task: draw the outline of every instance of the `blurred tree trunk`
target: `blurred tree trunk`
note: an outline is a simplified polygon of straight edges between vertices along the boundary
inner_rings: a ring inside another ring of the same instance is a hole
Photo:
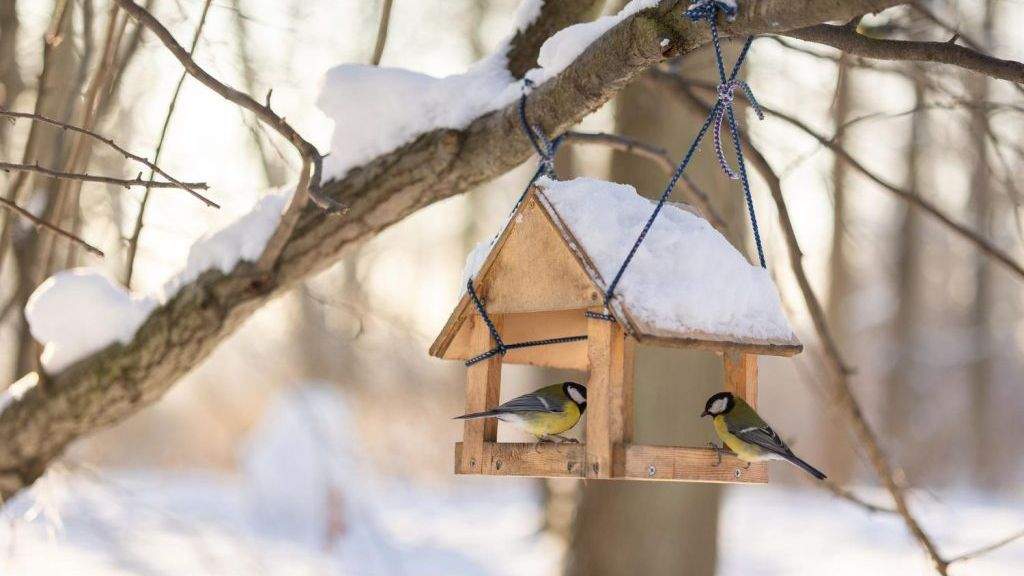
[[[893,335],[895,359],[887,381],[883,415],[886,427],[895,446],[909,446],[912,442],[909,415],[916,412],[913,408],[917,399],[915,391],[917,366],[915,359],[920,347],[919,328],[923,316],[920,302],[922,281],[921,220],[917,210],[903,204],[896,240],[895,276],[897,309],[893,327]],[[928,168],[927,163],[922,161],[928,138],[926,113],[918,109],[911,118],[912,127],[906,158],[907,189],[916,194],[923,189]],[[923,105],[924,89],[920,81],[914,80],[915,109]],[[895,458],[914,468],[914,457],[902,449]]]
[[[974,480],[983,486],[991,488],[998,483],[997,459],[992,457],[995,438],[988,420],[990,414],[994,383],[993,379],[994,281],[993,269],[990,259],[981,253],[974,252],[974,298],[971,305],[970,320],[974,354],[969,373],[971,416],[971,446]],[[972,194],[974,229],[986,237],[993,237],[994,194],[986,150],[990,127],[986,110],[980,104],[989,100],[989,83],[983,75],[972,74],[965,78],[971,101],[980,105],[971,109],[970,133],[972,140],[972,149],[976,152],[970,187]],[[992,1],[984,2],[980,40],[986,43],[993,33],[994,6]]]
[[[711,484],[592,481],[583,484],[575,521],[567,571],[572,576],[598,576],[623,574],[709,576],[715,574],[719,504],[722,487]],[[722,389],[721,359],[714,354],[642,347],[638,349],[636,381],[636,436],[639,443],[702,445],[714,437],[708,422],[697,417],[707,396]],[[688,110],[641,82],[627,87],[616,99],[616,131],[670,149],[675,157],[680,158],[698,129],[704,111]],[[687,171],[712,198],[732,230],[748,230],[741,189],[723,178],[711,145],[704,145]],[[610,180],[632,184],[644,196],[655,197],[663,190],[668,177],[645,160],[618,153],[614,154]],[[688,57],[685,73],[698,78],[713,78],[714,72],[710,51]],[[729,239],[743,251],[743,236]]]
[[[18,60],[17,47],[20,25],[17,13],[17,0],[0,0],[0,106],[7,109],[13,109],[17,99],[24,89],[24,85]],[[10,133],[11,125],[3,121],[0,125],[0,150],[6,153],[10,153],[8,138]]]
[[[846,249],[846,231],[848,215],[847,202],[848,165],[841,157],[834,156],[832,171],[833,212],[831,246],[829,265],[829,289],[826,301],[826,313],[833,335],[841,349],[846,349],[849,342],[849,321],[847,313],[848,298],[853,288],[849,260]],[[842,144],[846,124],[852,117],[856,92],[847,56],[841,56],[838,65],[836,86],[833,104],[834,130],[836,143]],[[854,471],[853,460],[849,451],[841,450],[830,450],[825,452],[828,460],[824,463],[831,478],[840,483],[849,480]],[[818,413],[821,420],[817,426],[824,438],[823,443],[828,446],[842,446],[846,443],[844,427],[834,426],[834,411],[822,410]]]

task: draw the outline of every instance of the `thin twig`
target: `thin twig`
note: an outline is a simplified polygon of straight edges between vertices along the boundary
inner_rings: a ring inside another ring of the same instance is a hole
[[[148,11],[131,0],[114,0],[129,14],[158,38],[191,76],[225,99],[249,111],[284,137],[294,146],[303,160],[303,170],[293,197],[281,218],[279,225],[267,243],[257,265],[262,270],[267,270],[275,263],[308,201],[312,200],[323,209],[333,212],[343,212],[348,209],[342,204],[322,194],[320,188],[322,169],[322,157],[315,147],[301,136],[286,120],[271,109],[269,94],[266,103],[262,104],[246,94],[221,82],[196,63],[162,23]]]
[[[675,170],[676,166],[666,150],[626,136],[604,133],[587,133],[575,131],[569,131],[564,134],[564,141],[570,144],[594,144],[606,146],[616,150],[648,159],[659,165],[666,173],[670,174]],[[723,233],[728,229],[724,220],[717,212],[712,205],[709,197],[684,173],[681,180],[687,185],[684,189],[710,224]]]
[[[1005,538],[990,544],[954,557],[947,561],[948,564],[951,564],[970,560],[991,552],[1010,544],[1018,540],[1024,539],[1024,529]]]
[[[87,251],[100,257],[104,257],[104,253],[78,236],[45,220],[40,218],[6,198],[0,197],[0,205],[12,212],[34,223],[35,225],[43,227],[78,244]]]
[[[380,64],[385,47],[388,35],[389,25],[393,4],[393,0],[382,0],[381,15],[373,55],[371,59],[371,64],[375,66]]]
[[[835,496],[852,504],[862,508],[871,513],[897,514],[898,512],[894,508],[873,503],[867,501],[845,488],[830,480],[826,480],[815,484],[828,490]]]
[[[128,241],[126,264],[125,285],[130,288],[139,241],[152,186],[146,186],[135,220],[132,233]],[[164,120],[154,153],[154,162],[159,162],[162,154],[164,145],[181,90],[188,74],[184,70],[179,78],[172,95]],[[206,0],[199,18],[189,51],[190,57],[194,55],[213,0]],[[154,171],[151,171],[147,182],[153,183],[154,179]]]
[[[24,164],[5,162],[0,162],[0,171],[9,171],[37,173],[54,178],[73,181],[104,183],[121,186],[126,188],[150,186],[154,188],[171,189],[180,188],[184,185],[196,189],[207,189],[207,185],[203,183],[148,182],[142,179],[140,174],[133,179],[127,179],[84,173],[67,172],[50,169],[34,164]]]
[[[197,185],[182,182],[171,176],[152,162],[125,149],[117,144],[110,138],[105,137],[91,130],[56,120],[34,112],[19,112],[0,109],[0,117],[32,119],[31,120],[48,124],[67,130],[86,135],[105,144],[119,153],[127,159],[135,161],[144,165],[154,172],[167,179],[174,187],[183,189],[202,201],[209,207],[220,208],[218,204],[196,191],[197,188],[208,189],[206,184]]]

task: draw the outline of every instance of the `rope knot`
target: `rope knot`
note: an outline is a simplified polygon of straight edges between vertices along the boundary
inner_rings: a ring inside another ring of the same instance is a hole
[[[535,86],[532,80],[524,79],[524,90],[520,98],[519,111],[520,122],[530,141],[531,145],[540,158],[540,162],[536,176],[531,180],[530,185],[541,175],[554,177],[555,173],[554,167],[556,152],[562,141],[562,136],[549,140],[540,127],[529,122],[526,111],[527,95]]]
[[[699,0],[689,5],[683,15],[695,22],[703,20],[714,20],[718,11],[721,11],[726,17],[730,21],[734,20],[738,12],[737,0]]]
[[[741,180],[741,175],[730,166],[724,152],[721,133],[724,121],[727,117],[729,121],[729,128],[733,135],[734,144],[738,147],[738,128],[735,121],[734,112],[735,90],[741,89],[751,104],[759,120],[764,120],[764,114],[749,85],[743,80],[733,78],[719,84],[717,88],[718,99],[713,112],[714,132],[714,146],[719,163],[726,176],[733,180]]]

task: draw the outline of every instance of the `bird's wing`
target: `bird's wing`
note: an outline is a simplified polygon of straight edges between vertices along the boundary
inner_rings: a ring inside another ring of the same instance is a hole
[[[499,412],[519,412],[526,411],[555,412],[559,413],[564,412],[564,408],[563,404],[556,402],[549,398],[534,393],[530,393],[512,399],[502,404],[495,409]]]
[[[789,455],[793,453],[773,429],[766,424],[759,426],[742,426],[728,426],[729,432],[733,434],[744,441],[757,446],[767,451],[782,455]]]

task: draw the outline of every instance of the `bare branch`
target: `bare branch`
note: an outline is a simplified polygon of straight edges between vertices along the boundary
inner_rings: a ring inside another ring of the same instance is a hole
[[[220,209],[220,205],[199,193],[197,189],[208,189],[207,184],[197,184],[184,183],[171,176],[152,162],[125,149],[117,144],[110,138],[105,137],[93,131],[49,118],[38,113],[19,112],[0,109],[0,117],[31,119],[33,121],[40,122],[85,135],[101,142],[116,151],[127,159],[144,165],[154,172],[167,179],[172,186],[159,186],[163,187],[173,187],[183,189],[202,201],[208,206]]]
[[[865,510],[870,513],[898,514],[897,510],[890,507],[876,504],[867,501],[845,488],[830,480],[814,483],[830,491],[833,495]]]
[[[1024,539],[1024,529],[1005,538],[990,544],[954,557],[947,561],[948,564],[953,564],[959,562],[967,561],[992,552],[1019,540]]]
[[[374,51],[370,63],[376,66],[380,64],[387,40],[389,26],[393,4],[393,0],[382,0],[381,13],[376,39]]]
[[[881,60],[928,62],[952,65],[992,77],[1020,84],[1024,83],[1024,63],[996,58],[967,47],[948,42],[932,42],[879,39],[868,37],[848,27],[824,24],[790,31],[785,35],[803,40],[831,46],[846,53]]]
[[[29,211],[19,206],[6,198],[0,197],[0,205],[12,212],[34,223],[35,225],[43,227],[78,244],[88,252],[104,258],[104,253],[78,236],[43,219],[36,216]]]
[[[130,287],[138,248],[138,244],[152,187],[146,186],[134,224],[132,234],[129,239],[126,261],[125,285]],[[169,103],[154,154],[154,162],[159,162],[177,103],[185,80],[188,76],[187,71],[183,71],[178,80]],[[188,56],[194,55],[213,0],[205,0],[193,37]],[[154,171],[151,171],[147,182],[153,183],[154,179]]]
[[[565,142],[572,144],[594,144],[606,146],[619,151],[645,158],[654,162],[668,174],[674,173],[676,166],[665,149],[650,145],[635,139],[620,135],[603,133],[589,133],[570,131],[563,135]],[[680,179],[687,185],[683,189],[702,214],[717,230],[724,233],[727,228],[725,221],[714,208],[707,194],[700,190],[688,175],[684,173]]]
[[[116,0],[119,6],[157,37],[185,69],[188,73],[223,98],[251,112],[290,142],[297,150],[303,161],[302,173],[292,199],[272,237],[267,243],[259,262],[259,268],[267,270],[276,262],[284,246],[307,203],[311,199],[321,208],[334,212],[345,212],[347,207],[320,193],[322,166],[322,157],[315,147],[301,136],[287,121],[272,110],[269,103],[261,104],[248,95],[221,82],[198,65],[161,22],[145,9],[131,0]]]
[[[165,189],[176,189],[185,186],[195,189],[205,190],[209,187],[204,183],[149,182],[142,179],[140,174],[133,179],[127,179],[84,173],[67,172],[49,169],[35,164],[24,164],[5,162],[0,162],[0,171],[10,171],[36,173],[59,179],[75,181],[101,183],[115,185],[127,188],[132,187],[149,187]]]
[[[963,224],[957,222],[929,200],[913,192],[892,184],[868,169],[851,155],[845,148],[792,115],[759,102],[763,110],[769,115],[780,119],[806,133],[845,161],[853,168],[881,187],[931,216],[961,237],[972,243],[980,250],[1000,263],[1018,277],[1024,278],[1024,267],[1011,256],[982,235]],[[690,81],[656,70],[650,73],[660,79],[669,81],[661,84],[669,88],[673,82],[682,88],[688,85]],[[693,86],[704,89],[706,87],[694,82]]]

